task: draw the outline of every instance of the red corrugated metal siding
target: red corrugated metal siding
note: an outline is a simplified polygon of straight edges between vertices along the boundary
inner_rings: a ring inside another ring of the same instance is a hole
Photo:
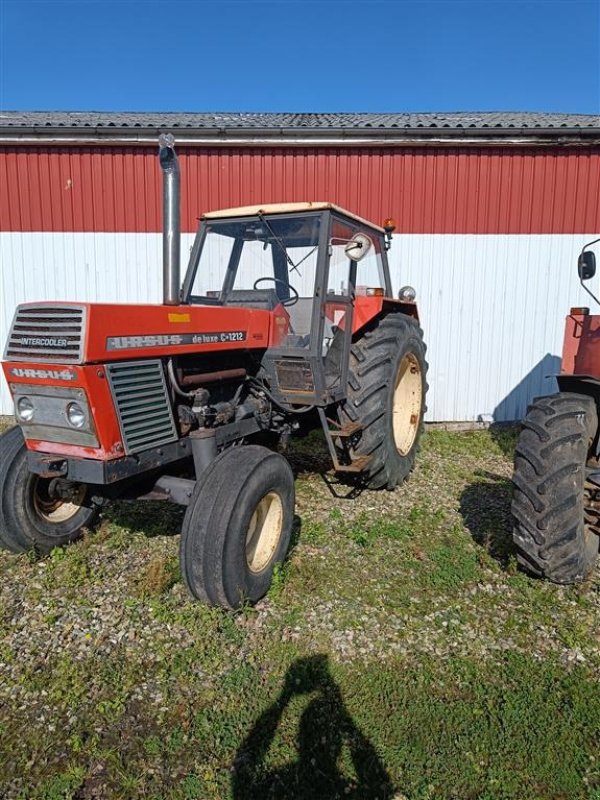
[[[181,147],[179,151],[182,175],[182,230],[194,230],[196,216],[210,209],[257,203],[314,200],[332,201],[378,223],[392,215],[403,233],[582,233],[600,230],[600,148],[380,148],[366,147],[277,147],[251,148],[215,147]],[[161,176],[154,148],[10,146],[0,148],[0,230],[7,231],[155,232],[161,229]]]

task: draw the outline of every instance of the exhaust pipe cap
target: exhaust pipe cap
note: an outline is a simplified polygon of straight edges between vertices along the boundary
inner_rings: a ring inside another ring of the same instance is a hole
[[[159,148],[173,148],[175,143],[175,137],[170,133],[161,133],[159,136]]]

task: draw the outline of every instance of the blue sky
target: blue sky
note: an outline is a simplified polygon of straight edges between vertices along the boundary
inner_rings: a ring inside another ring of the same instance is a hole
[[[0,0],[1,50],[0,103],[3,109],[39,110],[272,111],[410,111],[520,110],[592,113],[600,111],[600,0],[422,0],[418,2],[399,0],[221,0],[101,0]]]

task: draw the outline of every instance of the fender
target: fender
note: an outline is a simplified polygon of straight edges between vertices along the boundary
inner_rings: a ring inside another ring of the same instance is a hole
[[[363,296],[359,296],[355,297],[352,331],[354,335],[359,332],[372,320],[383,315],[390,313],[403,313],[419,322],[419,316],[416,302],[412,302],[393,299],[380,296],[373,297]]]

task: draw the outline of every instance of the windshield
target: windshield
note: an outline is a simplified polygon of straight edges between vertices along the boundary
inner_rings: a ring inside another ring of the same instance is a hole
[[[236,220],[210,220],[205,223],[205,237],[191,290],[192,300],[208,297],[224,303],[241,297],[241,293],[256,290],[272,293],[277,300],[285,301],[294,296],[312,298],[314,294],[320,225],[320,215],[304,215],[300,217],[271,216]]]

